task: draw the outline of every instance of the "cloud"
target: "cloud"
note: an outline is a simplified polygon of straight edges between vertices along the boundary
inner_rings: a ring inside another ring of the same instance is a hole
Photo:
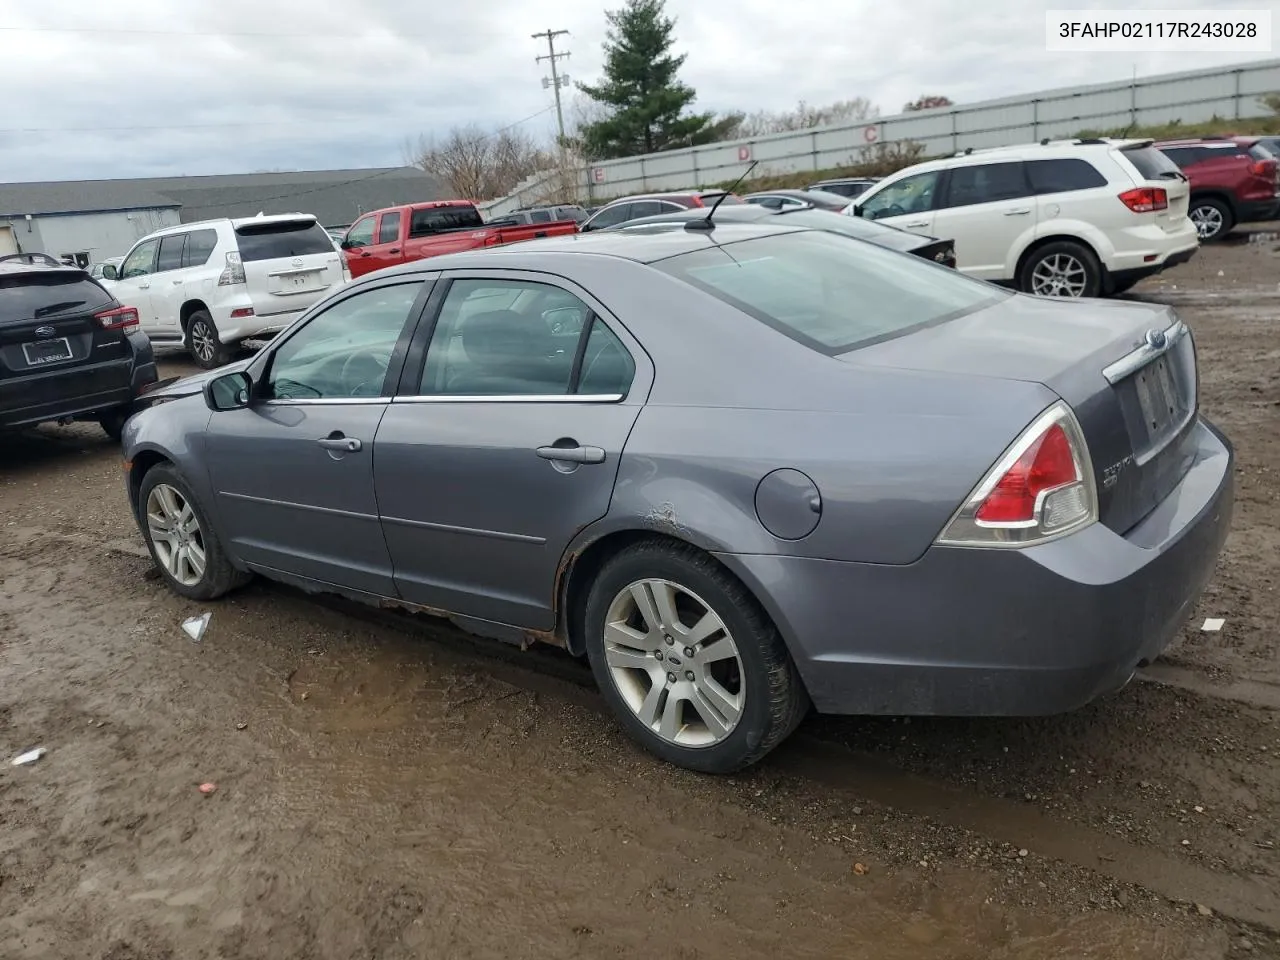
[[[73,0],[45,0],[0,14],[0,45],[0,61],[6,65],[5,108],[0,114],[0,175],[9,180],[115,177],[391,165],[402,162],[405,141],[470,122],[493,128],[519,121],[532,136],[549,139],[555,129],[551,94],[541,86],[545,46],[530,35],[547,27],[572,31],[559,42],[573,55],[563,66],[576,82],[598,79],[606,24],[599,0],[484,0],[473,4],[395,0],[118,0],[94,6]],[[922,93],[941,93],[963,102],[1109,79],[1232,63],[1231,55],[1046,53],[1043,12],[1062,0],[971,0],[958,18],[955,0],[832,3],[827,0],[667,0],[687,62],[682,77],[698,91],[699,109],[753,111],[867,96],[888,115]],[[1196,9],[1196,0],[1163,0],[1162,7]],[[1072,8],[1106,8],[1108,1],[1077,3]],[[1278,8],[1280,0],[1248,4]]]

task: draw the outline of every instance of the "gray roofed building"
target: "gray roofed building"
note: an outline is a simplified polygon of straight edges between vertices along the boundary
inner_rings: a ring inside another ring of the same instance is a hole
[[[444,191],[439,181],[414,166],[381,168],[81,181],[62,181],[0,184],[0,255],[10,252],[40,252],[96,262],[107,256],[122,255],[139,237],[165,226],[224,217],[249,217],[259,213],[311,213],[327,227],[345,226],[369,210],[405,203],[441,199]]]

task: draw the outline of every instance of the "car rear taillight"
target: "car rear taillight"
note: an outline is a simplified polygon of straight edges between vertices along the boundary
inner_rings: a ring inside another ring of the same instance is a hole
[[[1096,486],[1084,436],[1070,408],[1060,400],[1032,423],[975,488],[938,538],[938,543],[968,546],[1027,546],[1064,535],[1094,522],[1098,517]]]
[[[227,252],[226,257],[226,265],[220,275],[218,281],[219,286],[242,284],[247,282],[241,258],[239,252]]]
[[[691,199],[692,207],[701,207],[705,206],[702,198],[698,196],[693,196]]]
[[[1129,190],[1119,195],[1119,199],[1132,211],[1136,213],[1144,213],[1168,209],[1167,191],[1162,188],[1142,187]]]
[[[1265,160],[1258,160],[1251,163],[1249,168],[1252,175],[1271,179],[1276,175],[1277,169],[1277,160],[1267,159]]]
[[[96,313],[93,318],[104,330],[123,331],[138,327],[140,322],[138,311],[131,307],[121,307]]]

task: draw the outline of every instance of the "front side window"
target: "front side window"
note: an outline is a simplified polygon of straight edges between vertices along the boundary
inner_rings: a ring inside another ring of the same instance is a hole
[[[951,170],[946,207],[959,207],[1014,199],[1029,196],[1030,190],[1020,161],[980,164],[956,167]]]
[[[368,246],[373,243],[375,227],[375,217],[370,216],[359,220],[350,228],[346,235],[346,241],[349,247],[358,248]]]
[[[315,317],[283,343],[272,356],[266,381],[266,398],[281,400],[346,399],[386,396],[385,381],[395,347],[409,320],[413,305],[422,286],[420,281],[370,289],[342,300]]]
[[[126,279],[148,275],[155,271],[155,262],[159,244],[159,240],[150,240],[141,244],[130,253],[122,265],[120,272],[120,278]]]
[[[484,396],[543,396],[571,394],[578,348],[593,316],[590,308],[572,293],[551,284],[521,280],[462,279],[454,281],[443,304],[429,346],[420,389],[421,395]],[[612,361],[605,360],[600,368],[604,377]]]
[[[655,267],[736,308],[797,341],[823,353],[837,354],[952,319],[1014,295],[919,258],[824,231],[813,230],[728,243],[655,262]]]
[[[919,214],[932,210],[939,176],[937,170],[923,173],[908,176],[887,186],[861,204],[862,215],[870,219],[878,219],[884,217]]]
[[[629,211],[633,205],[629,203],[621,203],[601,210],[584,225],[584,230],[596,230],[611,227],[630,219]]]

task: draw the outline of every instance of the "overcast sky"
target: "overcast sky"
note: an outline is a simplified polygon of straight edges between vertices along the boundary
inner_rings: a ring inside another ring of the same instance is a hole
[[[573,54],[565,67],[574,81],[598,78],[606,23],[598,0],[111,0],[44,0],[0,5],[0,58],[4,71],[0,132],[0,181],[194,174],[393,165],[403,162],[405,141],[471,121],[494,128],[530,118],[521,126],[541,138],[555,129],[551,93],[540,86],[546,65],[533,62],[546,46],[529,35],[551,27],[572,32],[558,41]],[[721,111],[788,108],[801,98],[815,105],[855,96],[870,97],[886,116],[924,92],[963,102],[1112,79],[1212,66],[1279,55],[1046,53],[1044,11],[1051,8],[1269,8],[1280,12],[1280,0],[1159,0],[966,0],[667,0],[677,19],[678,48],[689,55],[682,77],[698,91],[698,108]]]

